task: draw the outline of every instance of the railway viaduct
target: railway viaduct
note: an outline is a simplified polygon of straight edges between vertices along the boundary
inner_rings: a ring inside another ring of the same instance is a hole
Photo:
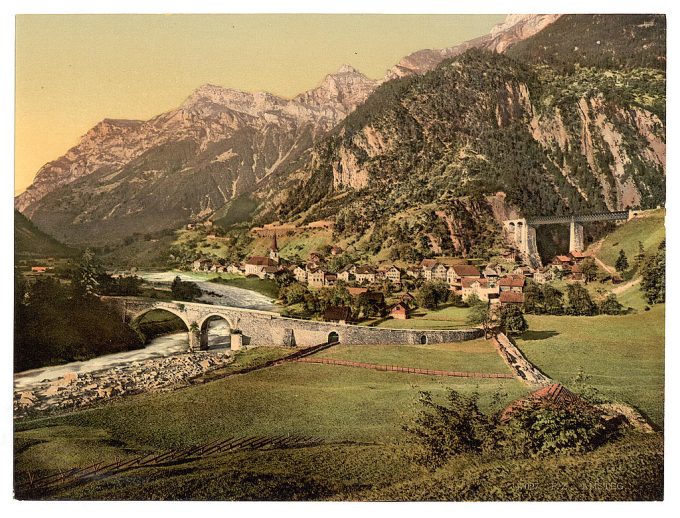
[[[620,221],[633,219],[643,211],[625,210],[627,211],[603,212],[581,215],[553,216],[545,216],[507,220],[502,223],[507,237],[515,244],[521,253],[527,257],[532,264],[541,263],[536,244],[536,227],[541,225],[564,224],[570,224],[570,233],[569,252],[585,250],[584,229],[584,223],[599,221]]]
[[[208,345],[209,322],[218,319],[223,319],[228,323],[232,339],[232,350],[244,345],[275,346],[311,346],[326,342],[337,342],[356,345],[399,344],[432,344],[456,342],[475,339],[484,335],[481,328],[442,330],[388,329],[327,322],[321,322],[283,317],[277,313],[224,306],[174,301],[164,301],[134,297],[101,297],[103,301],[115,309],[127,322],[134,323],[151,310],[164,310],[177,316],[183,321],[189,332],[189,350],[207,349]]]

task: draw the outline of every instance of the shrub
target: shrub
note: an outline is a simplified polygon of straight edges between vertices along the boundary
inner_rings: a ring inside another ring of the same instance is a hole
[[[413,424],[404,426],[404,430],[415,437],[419,446],[416,459],[419,463],[433,469],[443,464],[452,456],[463,453],[481,453],[483,442],[490,432],[491,420],[478,409],[478,393],[471,396],[464,396],[453,390],[449,390],[447,396],[445,405],[435,403],[430,392],[421,392],[419,402],[423,408],[416,417]]]

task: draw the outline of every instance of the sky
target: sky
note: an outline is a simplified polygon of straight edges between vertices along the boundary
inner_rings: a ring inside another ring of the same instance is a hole
[[[176,107],[198,86],[207,83],[248,91],[267,91],[286,98],[317,86],[330,73],[347,63],[372,78],[379,78],[403,57],[419,49],[448,47],[489,32],[490,28],[504,19],[505,15],[323,15],[293,14],[217,15],[17,15],[16,20],[16,42],[15,195],[26,189],[41,166],[65,153],[96,123],[105,118],[147,119]]]

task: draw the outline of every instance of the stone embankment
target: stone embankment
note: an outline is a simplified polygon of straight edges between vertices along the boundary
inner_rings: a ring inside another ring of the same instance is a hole
[[[543,385],[551,383],[551,379],[542,373],[530,362],[526,358],[523,354],[510,340],[504,333],[498,333],[493,339],[494,344],[502,358],[511,369],[517,378],[529,385]]]
[[[55,380],[41,382],[33,386],[14,393],[14,418],[42,415],[73,410],[99,403],[118,397],[129,395],[170,390],[186,383],[190,379],[231,363],[233,359],[230,352],[212,352],[203,351],[134,362],[127,365],[80,374],[71,372]]]

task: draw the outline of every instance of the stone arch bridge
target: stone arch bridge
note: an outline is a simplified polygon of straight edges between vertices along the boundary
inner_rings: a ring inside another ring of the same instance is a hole
[[[347,344],[360,345],[395,344],[433,344],[455,342],[475,339],[484,336],[481,328],[445,330],[389,329],[288,318],[272,312],[206,304],[174,301],[164,301],[134,297],[101,297],[103,301],[110,305],[128,322],[135,322],[151,310],[164,310],[177,316],[183,321],[189,331],[189,350],[207,349],[208,340],[208,324],[215,319],[223,319],[229,324],[233,344],[268,346],[311,346],[334,341]]]
[[[503,226],[507,237],[516,245],[519,250],[529,261],[534,266],[541,264],[536,243],[536,227],[541,225],[560,224],[570,224],[570,235],[569,252],[581,252],[585,249],[584,230],[584,223],[599,221],[620,221],[633,219],[643,211],[625,210],[627,211],[603,212],[581,215],[555,216],[544,216],[529,218],[522,218],[504,221]]]

